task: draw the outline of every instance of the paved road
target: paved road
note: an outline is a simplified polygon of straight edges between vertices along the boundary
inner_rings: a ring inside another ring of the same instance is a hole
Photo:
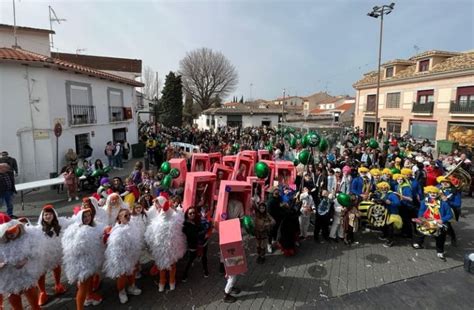
[[[249,240],[247,250],[249,266],[249,273],[239,277],[238,284],[243,290],[235,304],[229,305],[222,302],[225,280],[218,272],[218,249],[215,236],[211,243],[209,264],[211,273],[209,278],[204,279],[199,261],[195,263],[187,283],[178,283],[176,290],[172,292],[158,293],[156,279],[146,275],[136,283],[143,289],[143,296],[131,297],[127,305],[120,305],[113,280],[105,279],[100,290],[104,297],[104,303],[95,309],[190,309],[194,308],[217,309],[292,309],[302,307],[366,309],[385,309],[418,306],[422,309],[446,308],[445,304],[450,304],[446,294],[455,301],[459,295],[459,302],[454,309],[473,309],[472,294],[466,297],[463,288],[473,288],[473,277],[460,269],[465,252],[474,252],[474,199],[463,198],[463,214],[460,222],[454,225],[459,236],[458,247],[453,247],[447,242],[447,261],[443,262],[436,257],[434,240],[427,240],[425,249],[415,250],[411,248],[408,240],[399,239],[393,248],[384,248],[376,232],[359,233],[357,237],[360,244],[349,247],[341,243],[315,243],[311,240],[303,241],[296,257],[287,258],[278,253],[268,255],[265,265],[257,265],[253,240]],[[74,309],[74,296],[75,290],[72,286],[67,294],[50,302],[44,309]],[[40,211],[31,207],[31,204],[41,205],[46,199],[52,199],[55,194],[48,193],[31,197],[34,201],[28,205],[25,215],[33,215]],[[400,294],[403,304],[399,307],[392,307],[393,294]],[[71,206],[60,200],[61,209],[65,213],[71,210]],[[182,278],[183,262],[178,263],[178,279]],[[420,300],[424,294],[432,294],[426,301]],[[442,293],[436,294],[432,285],[441,289]],[[48,289],[52,290],[50,277]],[[443,285],[444,278],[450,285]],[[65,200],[63,196],[54,198]]]

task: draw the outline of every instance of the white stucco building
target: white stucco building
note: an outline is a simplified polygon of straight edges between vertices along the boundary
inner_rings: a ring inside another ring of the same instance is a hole
[[[199,117],[195,122],[200,129],[216,129],[223,126],[228,126],[235,127],[240,126],[244,128],[249,127],[259,126],[276,127],[281,120],[281,116],[283,112],[281,108],[276,107],[272,107],[267,104],[251,104],[234,103],[230,104],[226,104],[222,107],[218,108],[211,108],[203,111]]]
[[[50,57],[48,53],[42,54],[43,50],[29,51],[19,48],[10,48],[11,34],[7,31],[0,31],[0,150],[5,150],[18,161],[20,172],[20,182],[49,178],[50,172],[56,172],[56,165],[63,166],[65,153],[70,148],[80,155],[85,145],[89,144],[93,149],[93,158],[105,159],[104,148],[107,141],[119,141],[126,140],[131,144],[137,143],[137,130],[132,108],[136,105],[135,87],[141,87],[142,84],[134,80],[63,60]],[[56,159],[56,139],[53,130],[56,123],[61,123],[64,131],[59,139],[59,163]],[[42,38],[49,47],[49,30],[33,29],[33,33],[47,33]],[[27,46],[26,41],[21,40],[18,45]],[[44,47],[43,43],[38,45]]]

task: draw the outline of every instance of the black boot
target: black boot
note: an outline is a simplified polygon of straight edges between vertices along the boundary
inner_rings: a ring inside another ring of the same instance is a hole
[[[236,302],[237,298],[231,295],[226,293],[223,299],[224,302],[227,303],[232,303]]]

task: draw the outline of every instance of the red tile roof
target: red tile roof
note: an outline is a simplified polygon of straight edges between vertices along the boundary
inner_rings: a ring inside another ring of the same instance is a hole
[[[335,110],[339,110],[344,112],[350,109],[354,104],[352,103],[346,103],[344,104],[343,104],[335,108]]]
[[[47,67],[55,67],[59,69],[71,71],[98,78],[133,86],[138,87],[143,87],[144,84],[136,81],[108,73],[85,66],[39,54],[21,49],[4,48],[0,48],[0,61],[28,62],[29,63],[41,63]]]
[[[63,60],[100,70],[107,70],[140,73],[142,72],[142,60],[124,58],[108,57],[101,56],[87,55],[64,53],[60,53],[52,52],[51,55],[52,57]]]

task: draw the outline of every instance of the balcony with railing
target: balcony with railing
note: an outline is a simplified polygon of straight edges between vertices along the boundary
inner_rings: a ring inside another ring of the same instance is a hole
[[[474,101],[472,100],[468,100],[466,101],[451,101],[450,106],[450,113],[453,114],[464,114],[462,115],[470,114],[474,116]]]
[[[96,115],[96,107],[88,105],[68,105],[68,110],[69,122],[70,126],[83,125],[90,124],[94,124],[97,122]]]
[[[427,114],[431,115],[433,114],[434,102],[432,102],[420,103],[414,102],[412,108],[412,113],[415,114]]]
[[[122,107],[115,107],[111,106],[113,107],[109,107],[109,121],[112,122],[117,122],[126,120],[124,114],[124,108]]]

